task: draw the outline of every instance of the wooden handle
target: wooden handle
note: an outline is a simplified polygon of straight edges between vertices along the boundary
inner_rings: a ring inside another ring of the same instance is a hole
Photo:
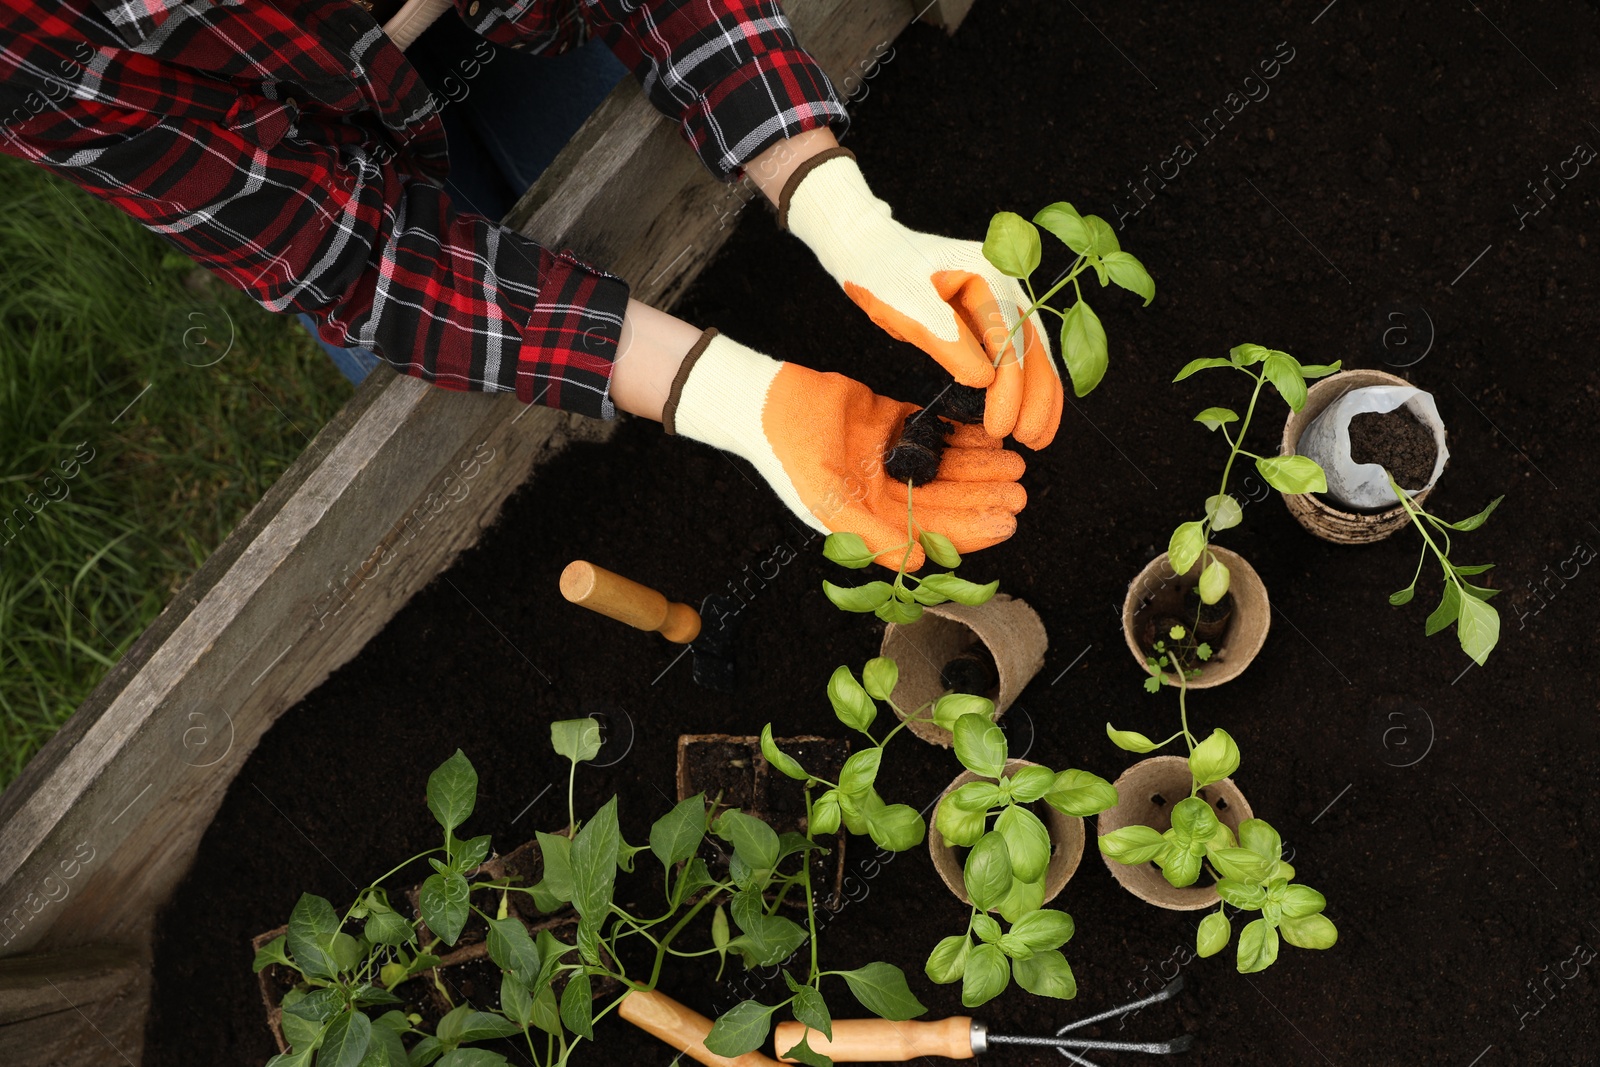
[[[659,632],[671,642],[689,644],[700,634],[701,622],[699,614],[687,604],[669,601],[660,592],[583,560],[575,560],[565,568],[560,578],[562,595],[569,601],[642,630]]]
[[[839,1062],[882,1062],[905,1061],[927,1056],[961,1059],[973,1058],[970,1017],[952,1017],[932,1022],[899,1022],[877,1019],[833,1020],[831,1040],[797,1022],[781,1022],[776,1027],[776,1050],[784,1062],[795,1062],[783,1054],[800,1043],[803,1035],[813,1051]]]
[[[682,1053],[709,1067],[779,1067],[778,1062],[758,1052],[751,1052],[735,1058],[720,1056],[706,1049],[703,1042],[713,1025],[710,1020],[659,992],[634,990],[624,997],[618,1010],[624,1019],[645,1030]]]

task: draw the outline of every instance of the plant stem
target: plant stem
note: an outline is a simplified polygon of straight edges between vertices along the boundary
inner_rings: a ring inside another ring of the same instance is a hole
[[[1468,596],[1461,581],[1455,574],[1446,554],[1441,552],[1428,533],[1419,516],[1425,514],[1411,502],[1409,494],[1400,488],[1386,469],[1385,473],[1391,487],[1411,521],[1429,548],[1439,560],[1446,577],[1457,585],[1459,596]]]
[[[808,932],[810,943],[810,981],[815,982],[819,979],[818,946],[814,894],[812,890],[811,871],[809,859],[809,849],[801,854],[804,889],[807,907]],[[806,787],[804,794],[807,810],[807,840],[812,841],[811,827],[812,819],[812,801],[810,789]]]
[[[575,815],[574,790],[577,762],[572,760],[569,770],[568,800],[569,814],[568,836],[569,840],[575,839],[577,828],[577,821]]]
[[[1241,422],[1236,442],[1230,439],[1230,453],[1224,469],[1218,494],[1219,497],[1225,496],[1232,465],[1241,451],[1259,395],[1266,381],[1264,374],[1253,374],[1248,371],[1244,371],[1255,379],[1256,383],[1245,416]],[[1203,522],[1208,544],[1213,522],[1213,514],[1208,514]],[[1226,440],[1226,426],[1223,430]]]

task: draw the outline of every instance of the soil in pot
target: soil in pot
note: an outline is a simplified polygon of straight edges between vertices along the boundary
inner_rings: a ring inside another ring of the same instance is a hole
[[[1197,586],[1189,589],[1185,596],[1185,614],[1188,621],[1185,628],[1193,632],[1196,641],[1215,642],[1225,634],[1234,608],[1234,601],[1232,592],[1225,593],[1215,604],[1207,604],[1202,600]]]
[[[1386,468],[1402,488],[1415,491],[1424,488],[1432,476],[1438,455],[1438,449],[1431,430],[1403,406],[1387,413],[1364,412],[1354,416],[1349,422],[1350,454],[1353,462],[1378,464]]]
[[[948,692],[987,697],[992,700],[997,697],[999,684],[998,671],[992,655],[981,642],[953,657],[944,664],[940,672],[940,682]]]

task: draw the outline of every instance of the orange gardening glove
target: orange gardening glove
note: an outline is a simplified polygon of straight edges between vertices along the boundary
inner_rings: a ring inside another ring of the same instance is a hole
[[[886,333],[922,348],[962,385],[987,388],[984,427],[992,437],[1012,436],[1032,449],[1042,448],[1054,438],[1061,416],[1065,392],[1037,311],[1015,330],[1030,302],[1018,281],[1001,273],[982,256],[982,242],[956,240],[910,230],[893,219],[889,205],[873,196],[849,151],[837,148],[813,157],[824,161],[797,169],[780,197],[780,221],[805,242],[845,291]]]
[[[801,520],[820,532],[853,532],[861,536],[885,566],[899,567],[907,538],[907,486],[885,474],[883,457],[916,406],[879,396],[857,381],[772,359],[708,330],[681,366],[663,413],[666,430],[740,455],[751,462],[783,501]],[[917,526],[947,535],[961,554],[987,547],[1011,537],[1027,494],[1018,482],[1026,464],[977,426],[954,427],[935,480],[912,489]],[[908,570],[921,567],[925,553],[915,546]]]

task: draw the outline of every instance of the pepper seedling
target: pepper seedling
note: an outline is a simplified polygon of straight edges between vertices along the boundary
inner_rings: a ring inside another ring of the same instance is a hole
[[[1466,519],[1451,523],[1428,513],[1405,492],[1386,471],[1391,488],[1425,543],[1411,584],[1390,595],[1390,603],[1398,607],[1411,601],[1423,566],[1430,550],[1440,563],[1445,580],[1441,603],[1426,619],[1425,632],[1429,637],[1455,622],[1460,646],[1479,666],[1483,666],[1499,639],[1500,621],[1497,610],[1486,602],[1500,590],[1475,585],[1462,579],[1487,572],[1494,564],[1458,566],[1449,559],[1451,547],[1449,531],[1468,532],[1480,528],[1505,497],[1497,497],[1482,511]],[[1428,526],[1432,526],[1443,542],[1442,549],[1429,533]]]
[[[1234,774],[1240,765],[1240,751],[1230,735],[1218,727],[1202,742],[1191,732],[1187,719],[1187,682],[1194,672],[1178,670],[1173,678],[1157,672],[1154,693],[1162,682],[1179,687],[1180,731],[1160,742],[1106,723],[1108,739],[1127,752],[1151,753],[1181,738],[1187,744],[1191,794],[1173,806],[1170,828],[1163,833],[1145,825],[1131,825],[1097,838],[1101,853],[1125,866],[1154,862],[1169,883],[1178,888],[1194,885],[1206,864],[1210,865],[1223,906],[1203,920],[1197,932],[1197,954],[1211,956],[1225,948],[1232,934],[1225,906],[1263,913],[1242,930],[1235,963],[1242,974],[1263,970],[1277,959],[1280,935],[1291,944],[1306,949],[1327,949],[1337,941],[1337,928],[1322,913],[1326,901],[1320,892],[1294,883],[1295,869],[1281,859],[1281,838],[1265,820],[1253,819],[1240,823],[1238,837],[1221,821],[1199,791]]]
[[[1147,307],[1155,297],[1155,283],[1138,259],[1122,249],[1112,226],[1098,215],[1081,215],[1069,202],[1056,202],[1040,210],[1031,222],[1016,213],[1003,211],[992,216],[982,248],[984,257],[1001,273],[1021,281],[1032,302],[996,347],[995,365],[999,364],[1006,345],[1035,311],[1049,311],[1061,319],[1060,351],[1076,396],[1084,397],[1101,382],[1108,366],[1107,338],[1100,320],[1082,296],[1079,275],[1092,266],[1103,288],[1113,283],[1144,298]],[[1041,227],[1059,239],[1077,256],[1067,271],[1041,296],[1036,294],[1030,278],[1042,260]],[[1070,283],[1076,300],[1064,309],[1051,306],[1048,302]]]
[[[907,504],[907,541],[881,552],[904,551],[893,583],[877,580],[855,587],[842,587],[825,580],[822,587],[829,601],[842,610],[857,613],[871,612],[887,622],[905,625],[919,620],[924,605],[936,605],[950,601],[973,606],[988,602],[998,589],[998,580],[982,586],[957,577],[952,571],[961,564],[961,557],[947,536],[920,528],[915,522],[908,483]],[[836,564],[853,570],[868,567],[880,553],[873,552],[859,535],[847,531],[827,535],[823,548],[824,555]],[[930,560],[951,570],[918,578],[906,572],[915,545],[920,545]]]
[[[1209,549],[1211,535],[1242,522],[1242,506],[1228,491],[1228,481],[1236,459],[1242,454],[1254,460],[1258,472],[1273,487],[1290,494],[1327,491],[1325,473],[1313,460],[1302,456],[1262,456],[1243,449],[1244,442],[1263,387],[1270,381],[1293,412],[1303,409],[1307,396],[1306,380],[1336,373],[1342,364],[1304,366],[1288,353],[1249,343],[1231,348],[1229,358],[1200,358],[1189,362],[1173,380],[1177,383],[1206,368],[1231,368],[1251,378],[1255,383],[1244,417],[1225,407],[1210,407],[1200,412],[1194,419],[1213,431],[1220,431],[1230,447],[1218,492],[1206,499],[1204,519],[1182,522],[1169,538],[1168,559],[1176,573],[1183,576],[1203,557],[1205,561],[1199,580],[1198,590],[1203,604],[1215,604],[1227,593],[1231,576],[1227,567]],[[1239,422],[1236,436],[1229,435],[1228,424]]]

